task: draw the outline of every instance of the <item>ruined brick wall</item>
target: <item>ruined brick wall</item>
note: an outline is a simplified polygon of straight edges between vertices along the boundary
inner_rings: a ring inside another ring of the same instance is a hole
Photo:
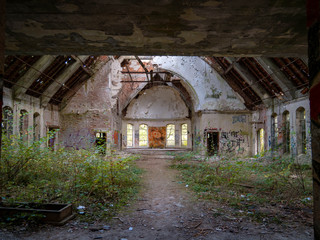
[[[108,140],[112,135],[112,122],[113,120],[112,115],[111,92],[110,86],[112,80],[110,76],[111,67],[111,63],[107,63],[93,76],[88,80],[72,98],[64,109],[60,113],[61,120],[60,141],[65,147],[84,148],[88,148],[94,146],[96,132],[106,132]]]

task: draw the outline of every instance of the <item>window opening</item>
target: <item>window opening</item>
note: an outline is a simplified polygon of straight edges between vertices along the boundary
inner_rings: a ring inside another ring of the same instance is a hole
[[[57,127],[49,127],[48,132],[48,148],[52,150],[53,152],[54,150],[55,146],[55,142],[57,135],[57,131],[60,129]]]
[[[261,154],[264,152],[264,129],[259,129],[257,133],[258,144],[257,148],[258,146],[258,153]]]
[[[148,146],[148,126],[144,124],[141,124],[139,127],[139,146]]]
[[[13,110],[9,107],[4,107],[3,110],[3,120],[2,125],[3,133],[9,138],[12,134],[13,136]]]
[[[95,142],[96,148],[98,149],[99,153],[104,154],[106,153],[106,140],[107,134],[104,132],[96,132],[95,137],[96,137]]]
[[[133,125],[131,124],[127,124],[127,147],[133,147]]]
[[[175,146],[175,125],[173,124],[168,124],[166,130],[166,137],[167,141],[165,142],[167,142],[167,146]]]
[[[219,144],[219,133],[217,132],[207,132],[207,152],[209,156],[211,156],[217,154],[218,154]]]
[[[181,127],[181,144],[183,147],[187,147],[188,141],[188,131],[187,124],[182,124]]]

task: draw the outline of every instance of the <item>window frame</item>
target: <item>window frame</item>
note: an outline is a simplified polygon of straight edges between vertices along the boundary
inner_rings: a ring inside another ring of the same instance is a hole
[[[175,147],[175,124],[169,123],[168,125],[167,123],[166,130],[166,146],[169,147]],[[173,127],[169,130],[171,131],[169,132],[173,131],[173,133],[171,136],[171,132],[169,137],[168,134],[168,127]],[[172,143],[174,144],[169,144],[169,142]],[[171,139],[168,138],[170,137]]]
[[[149,142],[148,139],[148,125],[143,123],[141,124],[139,124],[139,147],[148,147]],[[142,130],[146,132],[146,139],[142,140],[141,137],[141,132]],[[142,126],[146,126],[146,129],[141,129]],[[142,145],[141,143],[142,141],[146,143]]]
[[[181,126],[181,147],[188,147],[188,138],[189,140],[188,135],[188,123],[182,123]],[[186,126],[185,133],[184,135],[184,131],[183,127],[184,125]],[[184,145],[183,141],[184,142],[185,140],[186,144]],[[185,137],[186,139],[183,138]]]
[[[133,124],[129,123],[127,123],[126,128],[126,138],[127,136],[126,141],[126,146],[129,147],[133,147],[134,143],[134,133],[133,135],[134,131]],[[131,126],[131,134],[129,135],[128,133],[128,126]],[[130,136],[131,136],[131,145],[128,144],[129,140],[129,136]]]

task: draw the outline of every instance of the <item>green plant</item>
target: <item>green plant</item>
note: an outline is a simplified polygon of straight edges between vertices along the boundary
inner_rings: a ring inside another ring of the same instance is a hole
[[[282,158],[281,157],[263,158],[241,159],[234,158],[230,159],[226,158],[214,162],[180,161],[178,162],[174,160],[171,166],[181,172],[180,177],[182,181],[189,185],[190,189],[197,193],[200,198],[212,199],[244,212],[251,212],[248,216],[252,216],[257,222],[267,217],[261,213],[250,210],[255,206],[268,206],[267,208],[275,206],[278,204],[285,204],[293,208],[307,207],[311,207],[312,191],[311,168],[307,165],[301,165],[295,164],[293,159],[289,157]],[[271,219],[271,215],[268,221],[273,222],[279,222],[279,218]]]
[[[52,135],[48,134],[48,138],[44,138],[39,141],[28,143],[22,141],[19,137],[13,135],[8,139],[4,135],[2,149],[2,160],[0,163],[0,173],[1,195],[4,201],[12,201],[39,202],[47,203],[51,202],[72,203],[76,206],[86,206],[86,214],[81,215],[82,219],[97,219],[110,217],[131,199],[137,191],[141,172],[135,165],[136,156],[129,156],[123,157],[114,153],[107,156],[104,156],[99,153],[99,149],[94,148],[77,150],[60,148],[55,151],[45,147],[41,147]]]

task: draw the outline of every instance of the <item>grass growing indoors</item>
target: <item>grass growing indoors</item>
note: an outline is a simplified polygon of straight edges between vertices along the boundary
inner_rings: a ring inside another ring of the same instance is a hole
[[[233,212],[239,215],[244,215],[252,217],[258,221],[269,221],[277,223],[281,222],[282,215],[274,212],[275,208],[287,211],[293,210],[297,212],[305,210],[311,213],[312,203],[312,174],[310,165],[305,165],[295,164],[293,159],[289,158],[270,159],[266,158],[253,158],[247,159],[225,158],[221,158],[221,160],[210,162],[196,160],[189,152],[176,156],[172,163],[172,167],[180,171],[180,179],[202,198],[215,200],[228,206],[233,209]]]
[[[47,139],[43,139],[29,144],[25,142],[17,136],[11,136],[9,140],[4,134],[3,136],[2,153],[2,159],[0,162],[0,193],[3,203],[9,203],[14,201],[23,202],[56,203],[72,203],[74,207],[81,206],[85,207],[84,215],[80,215],[83,220],[97,220],[108,219],[118,211],[120,207],[126,204],[136,193],[141,171],[135,166],[134,161],[137,157],[130,156],[124,157],[116,155],[105,156],[101,155],[97,149],[85,150],[68,150],[61,148],[56,151],[40,146],[45,145]],[[1,219],[7,224],[16,220],[22,220],[15,218],[7,218]]]

